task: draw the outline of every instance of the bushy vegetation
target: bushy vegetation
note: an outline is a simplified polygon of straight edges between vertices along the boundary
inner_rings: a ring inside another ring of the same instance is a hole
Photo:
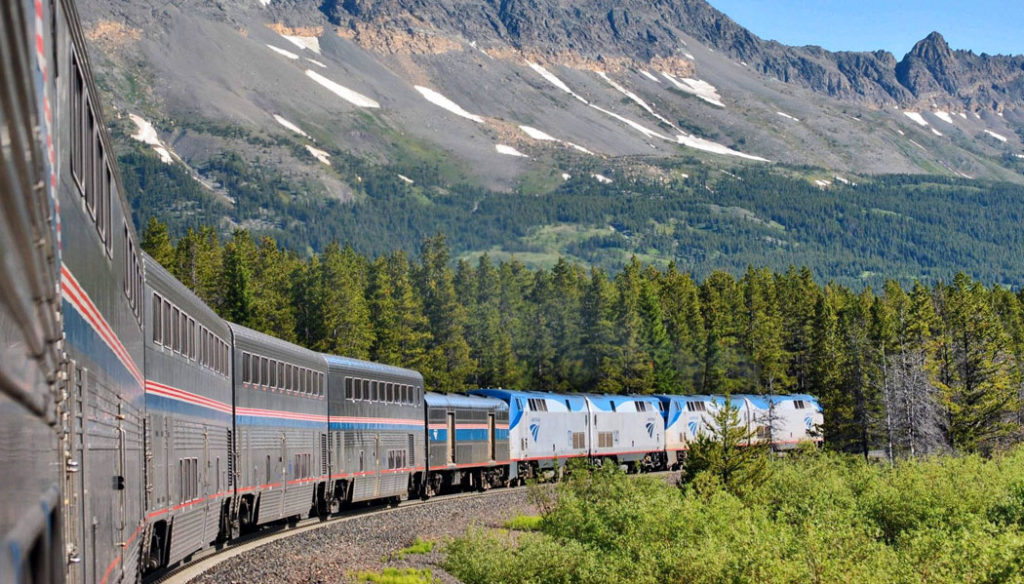
[[[415,260],[398,251],[372,260],[336,243],[308,259],[283,249],[269,236],[256,241],[247,231],[236,231],[225,244],[211,228],[192,231],[173,243],[165,226],[154,221],[144,232],[143,247],[224,318],[315,350],[420,370],[429,390],[455,391],[488,386],[616,393],[811,394],[820,398],[825,414],[824,437],[831,448],[868,454],[871,450],[896,457],[951,451],[989,451],[1021,438],[1024,415],[1024,296],[998,286],[988,288],[960,273],[947,283],[905,287],[891,280],[878,292],[817,284],[809,268],[779,272],[750,268],[740,278],[718,271],[699,282],[673,265],[663,269],[633,259],[616,275],[559,260],[553,268],[532,270],[514,259],[495,263],[487,256],[454,266],[444,237],[427,238]]]
[[[718,481],[699,478],[677,489],[658,479],[632,479],[610,466],[590,472],[577,472],[558,488],[556,502],[544,513],[538,533],[475,530],[447,545],[445,569],[467,584],[512,584],[533,582],[670,584],[677,583],[903,583],[1024,582],[1024,448],[990,458],[970,456],[907,460],[891,466],[831,452],[805,451],[789,458],[768,460],[772,471],[736,495]]]

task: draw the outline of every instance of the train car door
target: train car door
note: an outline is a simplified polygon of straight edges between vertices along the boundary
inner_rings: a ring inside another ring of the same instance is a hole
[[[118,425],[115,431],[117,435],[117,457],[115,462],[116,466],[113,481],[113,486],[117,503],[117,514],[114,520],[114,535],[115,545],[122,550],[127,549],[126,530],[128,510],[126,504],[127,459],[128,455],[127,434],[124,424],[123,401],[118,400]],[[122,560],[117,563],[121,579],[124,579],[126,562]]]
[[[447,464],[451,465],[456,462],[455,451],[455,433],[456,429],[455,420],[455,413],[449,412],[447,415]]]
[[[489,460],[494,461],[496,457],[495,456],[495,415],[491,412],[488,416],[488,446]]]
[[[84,478],[83,474],[85,449],[83,448],[85,423],[84,416],[84,390],[86,371],[76,365],[75,361],[69,360],[67,368],[67,397],[64,407],[64,424],[67,431],[64,436],[65,446],[62,450],[69,456],[64,460],[65,477],[64,533],[68,565],[68,584],[77,584],[84,581],[85,576],[84,571],[82,542],[84,537]]]

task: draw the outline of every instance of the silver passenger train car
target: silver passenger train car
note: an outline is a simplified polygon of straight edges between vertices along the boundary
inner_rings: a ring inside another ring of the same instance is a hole
[[[99,94],[92,79],[81,26],[72,1],[55,2],[53,52],[48,57],[55,89],[53,142],[59,154],[56,177],[62,245],[61,280],[67,359],[66,435],[60,451],[68,455],[64,467],[69,473],[64,483],[66,548],[71,582],[96,582],[133,581],[138,573],[144,518],[144,447],[143,268],[114,153],[102,118]]]
[[[230,363],[230,328],[209,307],[148,255],[144,255],[145,275],[145,301],[146,444],[146,534],[143,540],[143,569],[151,570],[172,564],[230,533],[229,516],[233,492],[234,469],[231,368]]]
[[[424,459],[423,377],[416,371],[351,358],[323,355],[328,368],[330,439],[330,487],[327,496],[329,510],[336,511],[342,504],[377,499],[406,499],[411,492],[417,492],[423,483],[425,464]]]
[[[428,392],[425,399],[427,430],[427,480],[423,494],[429,496],[450,490],[469,488],[483,489],[504,485],[508,478],[509,458],[509,406],[500,399],[480,396],[432,393]]]
[[[0,160],[0,446],[0,581],[41,583],[61,580],[65,569],[61,511],[61,483],[65,476],[58,464],[58,426],[66,422],[57,418],[57,405],[67,388],[57,378],[62,354],[59,276],[60,259],[57,238],[58,219],[55,204],[53,149],[47,147],[53,126],[47,116],[50,103],[48,58],[54,51],[52,35],[44,24],[50,22],[49,7],[19,0],[0,3]]]
[[[320,354],[236,324],[229,323],[233,335],[234,399],[238,476],[234,513],[243,531],[277,520],[305,516],[312,511],[318,493],[323,493],[328,479],[326,373],[326,364]]]

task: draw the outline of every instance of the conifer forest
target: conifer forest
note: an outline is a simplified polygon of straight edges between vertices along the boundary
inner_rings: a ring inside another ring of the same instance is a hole
[[[456,392],[478,387],[621,393],[808,393],[819,397],[825,413],[824,435],[828,449],[896,459],[951,452],[993,453],[1020,439],[1024,421],[1024,295],[962,275],[933,285],[886,282],[881,288],[856,290],[833,283],[818,283],[808,268],[791,267],[780,272],[750,267],[739,278],[717,270],[698,280],[674,266],[658,267],[633,259],[615,274],[560,259],[551,269],[531,269],[515,259],[453,262],[445,236],[427,237],[415,257],[398,250],[372,259],[336,243],[307,258],[282,248],[273,238],[238,230],[223,242],[214,228],[192,229],[175,241],[164,224],[151,219],[143,233],[143,248],[226,319],[317,350],[416,369],[423,374],[428,390]]]

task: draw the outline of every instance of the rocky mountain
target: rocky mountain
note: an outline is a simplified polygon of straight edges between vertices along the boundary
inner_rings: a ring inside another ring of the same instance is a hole
[[[1024,183],[1024,57],[993,56],[951,49],[938,33],[931,34],[900,60],[889,53],[830,52],[818,47],[792,47],[759,38],[701,0],[79,0],[93,61],[114,130],[127,150],[152,147],[168,164],[179,165],[232,212],[231,224],[284,227],[297,218],[279,209],[279,201],[313,197],[349,201],[368,197],[367,176],[381,175],[429,200],[458,188],[538,195],[552,193],[569,179],[608,184],[637,177],[668,182],[746,166],[770,168],[822,188],[876,174],[917,173]],[[258,176],[271,183],[255,202],[238,190]],[[194,213],[190,204],[177,203],[167,212]]]

